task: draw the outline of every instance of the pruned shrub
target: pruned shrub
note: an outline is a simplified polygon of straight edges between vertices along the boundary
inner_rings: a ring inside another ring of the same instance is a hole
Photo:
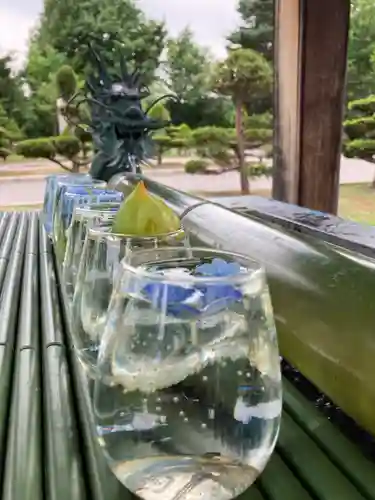
[[[16,147],[16,153],[27,158],[44,158],[59,164],[63,169],[78,172],[80,167],[88,163],[79,159],[79,154],[81,151],[81,145],[77,137],[70,135],[60,135],[60,136],[35,139],[31,139],[19,142]],[[70,169],[66,164],[61,161],[61,157],[72,162]]]
[[[61,135],[56,137],[50,138],[57,154],[65,157],[71,160],[78,156],[81,150],[81,146],[80,142],[76,136]]]
[[[229,129],[217,127],[202,127],[192,131],[191,143],[197,155],[203,158],[211,158],[216,162],[221,163],[224,161],[229,161],[229,151],[234,148],[236,143],[235,138],[235,132],[233,129]]]
[[[261,114],[257,114],[246,116],[244,120],[244,125],[245,129],[273,129],[273,115],[268,112]]]
[[[353,158],[359,158],[363,159],[370,160],[375,156],[375,139],[354,139],[356,140],[349,141],[344,144],[344,153],[346,157]]]
[[[272,143],[273,137],[273,131],[270,129],[254,129],[245,129],[244,133],[245,143],[247,148],[256,148],[268,143]]]
[[[19,142],[16,146],[16,153],[21,156],[28,158],[41,158],[52,159],[56,156],[56,151],[53,142],[53,138],[46,137],[48,138],[30,139]]]
[[[366,116],[349,119],[344,122],[344,130],[346,135],[348,139],[353,140],[362,137],[366,136],[371,133],[375,130],[375,116],[373,115],[371,116]]]
[[[154,144],[156,145],[157,151],[158,164],[161,165],[162,163],[163,155],[168,151],[172,149],[183,149],[188,147],[188,140],[182,137],[175,136],[171,136],[167,133],[162,133],[160,134],[155,134],[153,137]],[[166,132],[169,130],[167,128]]]
[[[209,165],[209,162],[203,159],[193,159],[186,162],[185,167],[185,172],[189,174],[205,173],[206,170]]]
[[[272,174],[272,169],[273,168],[268,165],[261,162],[257,163],[256,163],[248,165],[248,176],[252,178],[267,177],[271,176]]]
[[[66,102],[75,94],[77,87],[77,77],[72,67],[68,65],[63,65],[59,70],[56,75],[56,82],[59,94]]]
[[[350,102],[348,106],[349,111],[354,112],[371,113],[375,113],[375,95],[370,95],[368,97],[356,100]]]

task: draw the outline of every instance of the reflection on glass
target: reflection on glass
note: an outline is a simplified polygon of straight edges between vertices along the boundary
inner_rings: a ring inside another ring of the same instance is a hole
[[[106,314],[113,288],[118,272],[120,261],[124,258],[128,258],[134,250],[167,246],[186,245],[185,236],[183,230],[155,237],[131,237],[112,233],[112,225],[107,223],[101,223],[88,229],[84,245],[73,299],[71,324],[76,352],[90,374],[96,366],[98,347],[107,318]]]
[[[97,224],[102,223],[110,223],[120,208],[121,203],[104,203],[94,204],[87,206],[79,206],[74,209],[71,223],[67,231],[67,242],[62,273],[65,290],[67,298],[72,299],[73,297],[78,271],[82,255],[84,243],[86,237],[87,229],[92,227]]]
[[[271,304],[264,273],[258,264],[243,256],[195,248],[169,248],[135,252],[116,269],[118,276],[107,315],[106,327],[101,341],[93,401],[98,440],[115,475],[131,491],[145,500],[232,499],[248,488],[264,468],[274,448],[278,434],[281,411],[281,378],[277,341]]]
[[[93,203],[121,202],[123,198],[122,192],[102,189],[100,180],[97,188],[96,184],[88,186],[68,186],[61,191],[54,213],[53,226],[53,241],[55,245],[55,251],[59,265],[63,262],[65,255],[67,240],[67,231],[70,224],[75,207],[80,206],[86,206]]]

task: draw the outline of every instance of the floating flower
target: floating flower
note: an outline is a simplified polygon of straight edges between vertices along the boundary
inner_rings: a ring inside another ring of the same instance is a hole
[[[212,263],[205,263],[195,268],[194,276],[202,277],[202,283],[198,283],[193,287],[186,286],[168,283],[157,283],[147,284],[143,289],[143,293],[145,297],[154,307],[162,310],[171,315],[178,317],[185,316],[211,315],[220,312],[236,302],[242,300],[242,292],[232,285],[212,282],[205,285],[203,278],[228,277],[238,275],[241,271],[241,267],[235,263],[229,263],[221,259],[213,259]],[[183,281],[183,276],[188,274],[179,272]],[[191,272],[187,275],[191,276]]]
[[[233,262],[229,263],[223,259],[219,258],[214,258],[211,263],[206,263],[201,265],[196,268],[196,273],[202,275],[216,277],[234,276],[239,274],[241,272],[241,268],[239,264]]]

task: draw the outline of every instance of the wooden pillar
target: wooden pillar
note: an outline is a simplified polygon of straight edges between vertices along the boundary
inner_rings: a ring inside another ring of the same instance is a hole
[[[346,81],[347,47],[349,30],[350,0],[276,0],[275,14],[276,108],[276,129],[274,162],[275,166],[273,197],[279,200],[293,203],[313,209],[337,213],[342,129]]]

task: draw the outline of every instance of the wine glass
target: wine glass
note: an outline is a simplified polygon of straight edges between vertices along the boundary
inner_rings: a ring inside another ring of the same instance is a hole
[[[105,203],[97,203],[86,206],[77,206],[74,210],[71,223],[67,231],[67,241],[65,255],[62,267],[62,280],[65,290],[66,298],[72,300],[76,283],[79,265],[81,260],[84,242],[86,237],[87,229],[99,223],[111,223],[122,204],[119,202]]]
[[[63,185],[86,184],[90,184],[94,181],[89,174],[61,174],[57,175],[51,175],[46,178],[46,186],[44,196],[42,215],[44,226],[47,233],[50,237],[52,236],[53,224],[53,214],[55,206],[56,195],[58,190]]]
[[[263,269],[255,262],[244,256],[207,249],[193,248],[158,248],[153,250],[137,251],[121,262],[107,315],[106,326],[101,340],[92,402],[98,440],[113,472],[128,489],[144,500],[187,500],[204,499],[227,500],[235,497],[247,489],[263,470],[274,448],[278,435],[281,411],[281,376],[277,340],[270,298]]]
[[[117,234],[112,232],[112,224],[107,222],[102,222],[88,229],[82,252],[82,256],[78,272],[71,310],[71,328],[75,351],[78,355],[89,376],[93,374],[96,366],[99,343],[106,321],[106,315],[113,287],[118,271],[120,261],[124,258],[128,258],[135,249],[156,248],[166,246],[186,245],[185,234],[182,229],[174,232],[153,237],[137,237]]]
[[[65,255],[67,240],[67,231],[70,224],[74,210],[76,206],[86,206],[92,203],[121,202],[123,198],[123,194],[117,191],[110,190],[106,190],[101,187],[96,187],[96,185],[84,186],[67,186],[62,190],[58,199],[54,213],[53,224],[53,241],[55,245],[55,251],[59,265],[63,262]]]

